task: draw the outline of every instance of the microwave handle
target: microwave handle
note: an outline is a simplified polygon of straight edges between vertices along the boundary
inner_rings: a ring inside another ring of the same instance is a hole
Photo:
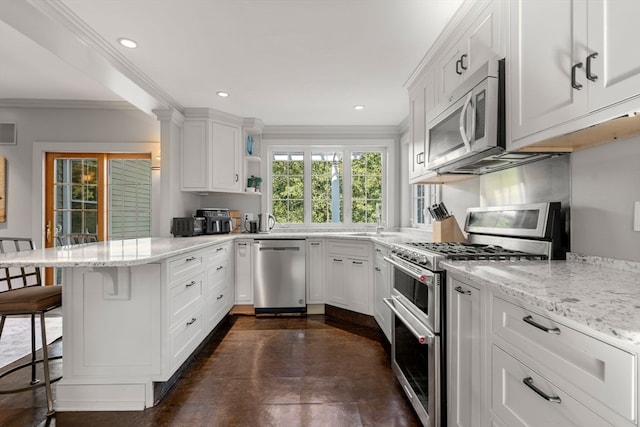
[[[460,115],[459,124],[459,130],[464,144],[467,150],[467,152],[471,152],[471,147],[470,142],[471,142],[468,136],[466,126],[466,120],[467,110],[471,107],[473,113],[472,99],[473,93],[470,93],[467,98],[464,104]],[[472,123],[472,130],[473,132],[474,123]],[[476,115],[472,114],[472,117]]]

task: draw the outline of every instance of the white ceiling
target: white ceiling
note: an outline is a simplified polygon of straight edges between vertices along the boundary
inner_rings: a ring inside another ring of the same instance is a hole
[[[242,117],[258,117],[267,125],[397,125],[408,115],[408,97],[403,85],[463,0],[70,0],[11,0],[0,5],[0,99],[125,100],[148,112],[155,108],[209,107]],[[136,50],[122,48],[116,40],[121,37],[128,37],[139,43]],[[215,95],[222,90],[232,95],[224,99]],[[366,105],[362,112],[352,109],[357,104]]]

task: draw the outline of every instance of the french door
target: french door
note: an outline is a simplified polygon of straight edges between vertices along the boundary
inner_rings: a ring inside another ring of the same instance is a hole
[[[150,224],[150,153],[46,153],[45,190],[45,247],[54,247],[59,243],[57,238],[69,234],[94,234],[100,241],[115,237],[143,237],[150,235],[150,228],[143,224]],[[60,275],[50,268],[45,271],[45,283],[50,284],[58,283]],[[137,209],[140,203],[144,205],[142,209]]]

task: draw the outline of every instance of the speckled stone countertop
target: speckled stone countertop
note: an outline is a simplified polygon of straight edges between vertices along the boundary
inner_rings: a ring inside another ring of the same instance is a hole
[[[158,237],[122,240],[117,240],[20,252],[0,254],[0,267],[32,266],[37,267],[123,267],[158,262],[168,258],[217,244],[238,239],[258,239],[307,238],[311,237],[322,238],[338,238],[379,242],[387,245],[399,241],[404,241],[409,238],[404,234],[393,232],[385,232],[378,236],[375,232],[276,232],[265,234],[234,234],[206,235],[190,237]]]
[[[513,298],[518,302],[542,309],[636,346],[640,346],[640,263],[569,254],[566,261],[448,261],[444,263],[445,269],[455,276],[459,276]]]

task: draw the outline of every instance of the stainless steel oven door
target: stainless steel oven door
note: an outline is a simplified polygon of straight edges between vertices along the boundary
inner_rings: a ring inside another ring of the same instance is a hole
[[[422,423],[428,427],[440,427],[443,419],[442,408],[442,398],[441,339],[439,335],[433,333],[423,324],[401,303],[394,297],[383,300],[393,312],[392,367],[394,373],[404,390]]]
[[[422,323],[426,324],[429,329],[435,333],[440,333],[441,324],[441,274],[436,272],[431,271],[401,259],[391,256],[384,259],[393,266],[393,297],[401,301],[404,307],[409,307],[413,315],[419,319]]]

